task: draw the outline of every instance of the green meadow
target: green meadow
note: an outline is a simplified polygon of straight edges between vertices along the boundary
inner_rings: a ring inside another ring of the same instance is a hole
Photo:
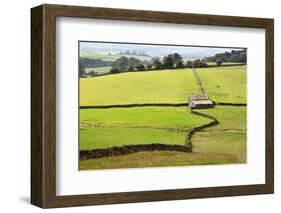
[[[86,67],[85,69],[86,73],[88,73],[92,71],[94,71],[100,74],[102,74],[109,73],[111,68],[112,67]]]
[[[134,144],[146,144],[155,143],[183,145],[188,131],[193,127],[203,125],[212,120],[191,114],[189,107],[185,106],[178,107],[146,106],[145,107],[92,109],[80,109],[80,150],[87,150]],[[246,107],[216,105],[215,108],[198,110],[203,113],[215,116],[220,124],[195,133],[192,139],[193,153],[187,153],[168,151],[141,152],[133,154],[95,159],[80,160],[80,170],[95,169],[131,168],[146,167],[225,164],[246,163]],[[188,96],[199,92],[191,69],[176,69],[171,70],[131,72],[88,78],[80,78],[80,106],[96,106],[153,103],[187,103]],[[233,103],[246,103],[246,65],[229,67],[200,68],[196,69],[206,93],[216,102]]]
[[[198,75],[202,83],[204,88],[213,101],[219,102],[234,103],[246,103],[246,66],[244,65],[242,66],[236,66],[222,67],[218,68],[218,67],[202,69],[196,69]]]
[[[124,108],[102,109],[89,109],[81,110],[80,117],[81,127],[80,134],[80,141],[81,143],[80,148],[83,150],[101,148],[106,148],[110,146],[119,146],[133,144],[164,143],[165,144],[177,144],[181,145],[184,143],[187,133],[191,127],[199,125],[203,123],[208,123],[209,119],[197,116],[190,113],[188,107],[137,107],[135,108]]]
[[[86,78],[80,79],[80,106],[112,105],[116,105],[142,103],[186,103],[189,95],[198,93],[199,91],[197,86],[191,69],[178,69],[176,70],[153,71],[139,72],[130,72],[90,78]],[[198,68],[196,70],[208,95],[215,101],[222,102],[246,103],[246,66],[235,66],[231,67]]]

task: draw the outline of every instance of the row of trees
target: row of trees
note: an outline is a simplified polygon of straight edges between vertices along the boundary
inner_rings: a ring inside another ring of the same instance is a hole
[[[86,75],[85,70],[86,67],[101,67],[110,66],[113,68],[109,71],[113,74],[116,73],[132,71],[157,70],[170,69],[193,68],[199,68],[208,67],[208,62],[215,62],[218,67],[225,62],[233,62],[246,63],[246,50],[233,50],[230,52],[226,52],[217,54],[213,56],[204,58],[203,60],[198,59],[191,61],[192,60],[184,61],[181,55],[177,53],[170,54],[162,58],[162,59],[158,57],[154,57],[150,62],[146,61],[142,61],[134,57],[130,57],[122,56],[113,62],[105,61],[101,59],[80,58],[79,62],[79,66],[80,76]],[[130,52],[125,52],[126,56],[132,53]],[[96,74],[93,70],[92,76]],[[132,52],[133,55],[137,53]]]
[[[123,56],[118,59],[112,63],[112,66],[111,73],[117,73],[131,71],[136,71],[153,70],[174,69],[188,68],[197,67],[207,67],[207,62],[204,60],[196,59],[198,60],[190,61],[191,60],[184,62],[184,61],[181,55],[177,53],[173,53],[175,54],[170,54],[164,57],[163,58],[162,60],[158,57],[153,58],[151,63],[143,62],[133,57],[128,58],[128,57]]]
[[[232,50],[231,52],[227,52],[215,54],[215,55],[210,57],[206,57],[205,60],[209,62],[216,62],[217,64],[225,62],[233,62],[246,63],[247,58],[247,54],[245,49],[243,50]]]

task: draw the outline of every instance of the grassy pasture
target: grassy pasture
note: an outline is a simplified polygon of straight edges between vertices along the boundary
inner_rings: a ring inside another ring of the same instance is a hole
[[[196,133],[193,137],[193,153],[189,153],[171,152],[167,151],[163,152],[145,152],[108,158],[84,160],[80,161],[80,169],[101,169],[124,168],[150,167],[165,166],[202,165],[223,164],[246,163],[246,107],[222,106],[217,106],[212,109],[199,110],[202,112],[216,116],[221,124]],[[111,129],[95,128],[90,130],[93,134],[81,131],[81,137],[85,137],[83,145],[85,149],[88,147],[94,147],[90,144],[95,140],[96,142],[94,146],[97,148],[103,148],[109,144],[116,146],[124,144],[137,143],[154,142],[161,141],[161,143],[174,144],[181,144],[187,134],[183,132],[159,130],[143,129],[109,128]],[[207,121],[202,120],[197,122],[201,124]],[[86,137],[93,137],[92,140]]]
[[[93,71],[94,71],[100,74],[109,73],[111,69],[111,67],[86,67],[85,69],[86,73]]]
[[[80,106],[103,105],[125,104],[144,103],[186,103],[190,94],[198,93],[198,89],[191,69],[179,69],[175,70],[153,71],[125,73],[89,78],[80,78]],[[236,66],[234,67],[220,67],[196,69],[206,92],[214,101],[221,102],[246,103],[246,66]]]
[[[128,108],[98,109],[87,109],[81,110],[80,115],[81,128],[80,135],[80,149],[85,149],[106,148],[112,146],[117,146],[133,144],[161,143],[168,144],[184,144],[187,132],[193,126],[204,124],[209,122],[209,119],[204,118],[191,114],[187,107],[138,107],[136,108]]]
[[[202,69],[196,69],[196,71],[206,92],[213,100],[217,102],[240,103],[246,103],[246,66],[234,66],[232,67],[218,67]]]
[[[241,62],[223,62],[222,65],[234,65],[241,64]],[[207,65],[217,65],[216,62],[207,62]]]
[[[201,109],[200,112],[211,115],[215,116],[218,119],[220,123],[219,125],[208,128],[208,131],[215,130],[219,131],[220,130],[226,131],[229,130],[245,130],[246,128],[246,111],[247,111],[246,107],[228,106],[216,106],[215,108],[207,109]]]
[[[179,152],[159,151],[152,152],[143,152],[121,156],[111,157],[104,159],[92,159],[84,160],[80,161],[80,170],[103,169],[126,168],[134,168],[155,167],[178,166],[206,165],[219,164],[225,164],[238,163],[236,155],[225,154],[219,153],[220,154],[204,153],[183,153]]]
[[[179,70],[152,71],[140,72],[125,73],[89,78],[80,79],[80,106],[91,105],[106,105],[123,104],[146,103],[186,103],[189,95],[193,93],[197,93],[198,91],[193,74],[191,69],[183,69]]]

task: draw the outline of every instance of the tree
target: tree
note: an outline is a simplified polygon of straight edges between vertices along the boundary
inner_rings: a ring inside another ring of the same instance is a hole
[[[174,68],[174,62],[173,57],[170,53],[170,55],[164,57],[163,62],[163,68],[166,69],[170,69]]]
[[[161,69],[162,69],[162,64],[160,60],[158,59],[154,59],[153,62],[154,69],[158,70]]]
[[[186,67],[188,68],[192,68],[193,66],[193,62],[189,60],[186,62]]]
[[[183,60],[183,59],[180,54],[176,53],[172,54],[171,56],[173,60],[174,65],[176,65],[178,62]]]
[[[246,63],[247,56],[246,49],[241,49],[243,50],[232,50],[229,52],[227,51],[223,53],[219,53],[214,55],[214,56],[204,58],[209,62],[215,62],[221,60],[224,62],[235,62]]]
[[[195,59],[197,60],[193,61],[193,67],[197,68],[200,67],[201,63],[201,60],[199,59]]]
[[[89,74],[87,75],[94,76],[98,74],[93,70],[87,73]]]
[[[205,59],[204,58],[201,62],[200,67],[208,67],[207,63]]]
[[[153,68],[153,64],[147,64],[147,66],[146,66],[148,70],[151,70]]]
[[[85,75],[86,74],[85,69],[85,68],[82,63],[79,63],[79,75],[80,77]]]
[[[129,66],[133,66],[134,67],[141,63],[141,61],[134,57],[130,57],[128,60]]]
[[[223,63],[222,59],[220,59],[216,60],[217,67],[218,66],[219,66]]]
[[[112,67],[115,68],[119,69],[120,72],[123,72],[128,70],[129,62],[128,58],[124,56],[122,56],[112,63]]]
[[[136,66],[136,70],[139,71],[144,71],[145,67],[143,64],[139,64]]]
[[[184,65],[183,60],[181,60],[176,63],[176,68],[184,68]]]
[[[128,68],[128,71],[134,71],[135,68],[133,68],[135,67],[130,65]]]
[[[195,59],[197,60],[193,61],[193,67],[197,68],[200,67],[207,67],[208,66],[205,60]]]

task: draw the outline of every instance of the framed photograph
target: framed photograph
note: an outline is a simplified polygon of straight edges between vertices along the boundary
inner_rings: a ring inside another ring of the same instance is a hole
[[[171,200],[273,193],[274,188],[274,19],[207,15],[133,10],[54,5],[42,5],[31,9],[31,124],[31,204],[44,208]]]

